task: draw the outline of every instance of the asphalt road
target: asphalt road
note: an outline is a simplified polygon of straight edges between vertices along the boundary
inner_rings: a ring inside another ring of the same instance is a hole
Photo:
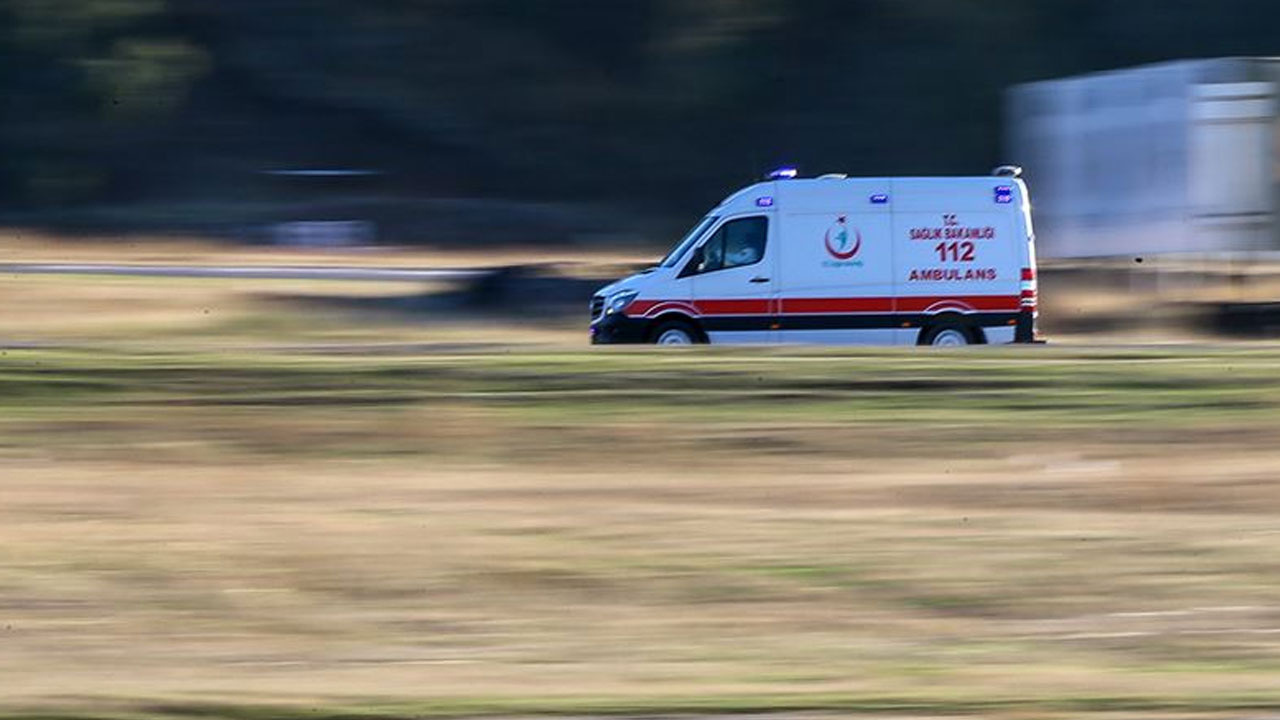
[[[206,278],[298,279],[311,280],[368,281],[448,281],[473,279],[492,274],[492,269],[460,268],[444,268],[424,269],[402,268],[299,266],[206,266],[184,265],[146,265],[83,263],[40,263],[36,264],[0,264],[0,274],[40,274]]]

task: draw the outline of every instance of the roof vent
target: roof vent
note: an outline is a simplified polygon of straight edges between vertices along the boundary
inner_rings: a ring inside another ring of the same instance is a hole
[[[992,172],[993,175],[999,177],[1008,177],[1017,178],[1021,176],[1023,172],[1023,168],[1021,166],[1013,165],[1003,165],[995,168]]]
[[[829,173],[818,176],[817,180],[843,180],[848,178],[848,174],[838,173]]]

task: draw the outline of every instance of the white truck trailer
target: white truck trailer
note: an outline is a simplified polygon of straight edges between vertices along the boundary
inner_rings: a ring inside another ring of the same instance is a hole
[[[1035,197],[1037,244],[1041,257],[1069,258],[1167,255],[1225,256],[1280,250],[1280,115],[1277,111],[1280,58],[1228,58],[1175,62],[1022,85],[1009,89],[1006,106],[1007,156],[1025,167],[1027,181]]]

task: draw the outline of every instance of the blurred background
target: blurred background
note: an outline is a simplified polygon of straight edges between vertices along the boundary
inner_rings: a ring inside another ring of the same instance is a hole
[[[1140,0],[952,1],[618,0],[600,4],[581,0],[379,0],[359,3],[319,0],[6,0],[0,29],[4,100],[0,113],[0,218],[11,223],[97,231],[176,230],[239,238],[263,222],[308,212],[296,204],[343,204],[347,215],[377,220],[380,240],[393,243],[536,243],[642,235],[660,243],[730,191],[780,164],[859,175],[982,174],[998,162],[1016,162],[1004,142],[1005,89],[1018,83],[1169,60],[1273,54],[1280,12],[1264,0]],[[325,182],[268,174],[297,169],[343,169],[378,173]]]
[[[716,716],[1073,718],[1266,717],[1280,711],[1280,345],[1278,185],[1280,6],[1267,0],[0,0],[0,717],[77,719]],[[779,165],[855,175],[981,175],[1003,162],[1025,165],[1039,234],[1041,326],[1051,345],[941,353],[905,348],[589,348],[586,299],[605,282],[653,262],[710,206]]]

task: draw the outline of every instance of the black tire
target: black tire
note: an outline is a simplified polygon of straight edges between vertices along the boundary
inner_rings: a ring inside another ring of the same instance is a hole
[[[918,339],[918,345],[927,346],[954,347],[980,344],[980,335],[969,325],[961,321],[945,321],[922,329]]]
[[[668,320],[658,325],[650,335],[650,342],[659,345],[691,345],[704,343],[705,341],[700,332],[691,323],[681,320]]]

